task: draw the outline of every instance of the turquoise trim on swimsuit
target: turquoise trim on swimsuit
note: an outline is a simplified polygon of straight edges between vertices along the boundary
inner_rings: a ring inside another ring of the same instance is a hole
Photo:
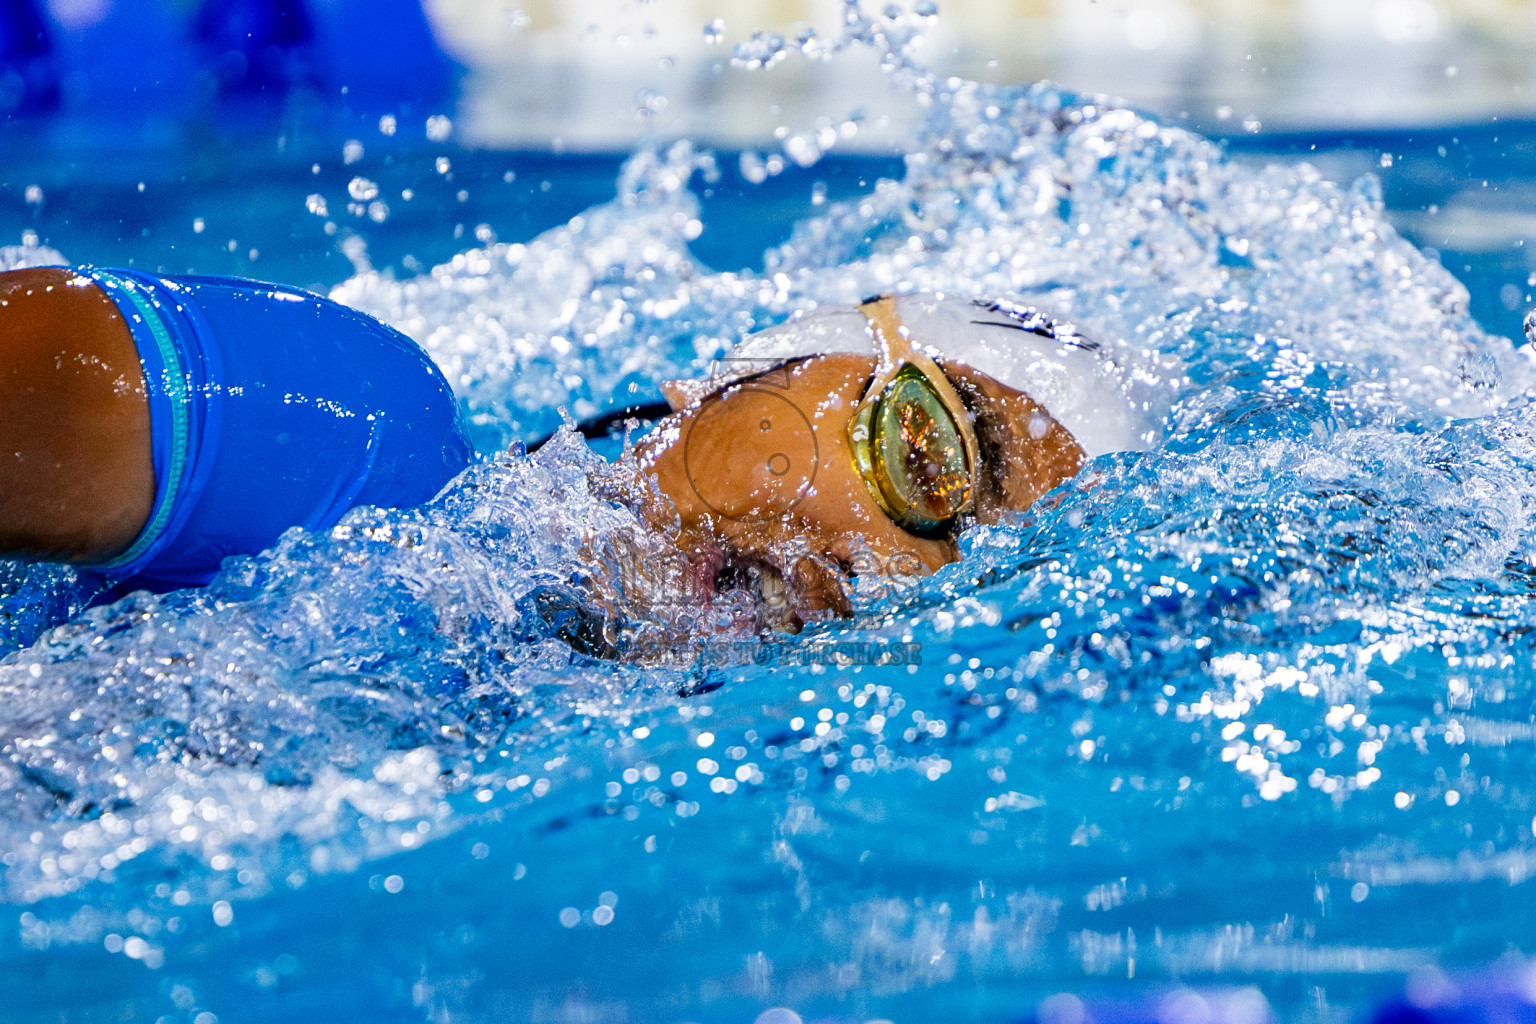
[[[133,544],[124,552],[108,561],[95,564],[91,568],[110,570],[128,565],[144,554],[164,533],[180,498],[187,467],[190,432],[189,396],[185,369],[181,355],[159,311],[140,294],[133,283],[93,267],[91,274],[99,280],[111,285],[128,298],[151,333],[164,368],[163,384],[171,413],[171,441],[168,466],[163,486],[158,486],[154,509],[148,523]],[[146,386],[153,387],[154,383],[146,380]]]

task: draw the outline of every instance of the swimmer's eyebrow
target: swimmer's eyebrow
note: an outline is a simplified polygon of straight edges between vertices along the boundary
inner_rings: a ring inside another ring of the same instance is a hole
[[[1097,351],[1100,347],[1099,343],[1075,333],[1058,331],[1055,321],[1032,307],[1021,308],[994,301],[975,300],[974,304],[989,312],[1000,313],[1007,321],[987,320],[971,320],[971,324],[1003,327],[1017,330],[1088,351]]]

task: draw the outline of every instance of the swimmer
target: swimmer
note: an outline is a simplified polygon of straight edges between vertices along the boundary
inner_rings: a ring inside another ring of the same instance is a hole
[[[672,412],[634,446],[636,462],[673,504],[682,546],[734,574],[747,566],[768,598],[778,598],[784,614],[775,627],[793,629],[809,618],[851,612],[843,584],[860,573],[923,575],[959,559],[958,535],[970,523],[994,524],[1007,512],[1025,510],[1100,454],[1150,448],[1158,439],[1171,392],[1158,372],[1126,347],[1103,344],[1033,306],[928,295],[874,298],[853,309],[819,311],[749,337],[733,351],[722,372],[700,381],[672,381],[662,386]]]
[[[295,289],[230,278],[176,277],[80,266],[0,273],[0,334],[8,347],[0,398],[0,553],[68,561],[126,587],[164,589],[207,582],[225,556],[263,551],[290,525],[324,530],[357,504],[405,508],[428,500],[473,459],[455,401],[440,373],[412,341],[360,313]],[[667,414],[625,455],[625,464],[663,500],[639,504],[650,525],[675,537],[708,586],[750,580],[783,612],[765,626],[794,629],[811,618],[850,611],[844,584],[859,573],[918,575],[956,560],[960,530],[1028,507],[1099,454],[1150,447],[1161,423],[1156,381],[1134,359],[1029,306],[922,295],[874,298],[856,308],[817,311],[746,338],[719,372],[703,380],[666,382]]]

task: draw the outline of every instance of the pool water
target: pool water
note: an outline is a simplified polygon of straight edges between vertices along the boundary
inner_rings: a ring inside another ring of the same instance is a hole
[[[904,161],[829,156],[807,170],[749,185],[753,164],[679,145],[619,159],[478,153],[366,138],[354,162],[293,139],[261,156],[224,151],[170,174],[57,160],[6,180],[6,204],[38,236],[8,259],[67,258],[252,274],[318,286],[407,330],[431,350],[462,397],[486,459],[421,511],[358,510],[328,534],[289,533],[270,554],[231,561],[211,587],[86,610],[67,570],[10,566],[4,583],[11,653],[0,665],[0,883],[13,927],[0,928],[0,1018],[225,1022],[353,1017],[377,1021],[1081,1021],[1088,1006],[1152,1005],[1168,1020],[1346,1020],[1405,982],[1422,994],[1462,971],[1517,968],[1536,941],[1527,877],[1536,869],[1536,709],[1532,706],[1536,371],[1512,341],[1528,303],[1522,260],[1466,225],[1507,222],[1510,210],[1457,193],[1467,170],[1529,154],[1530,128],[1324,141],[1321,165],[1386,172],[1336,183],[1292,154],[1271,162],[1252,140],[1231,149],[1092,96],[934,80],[908,68],[894,76],[930,114]],[[670,542],[640,529],[622,473],[568,432],[530,457],[507,445],[613,406],[655,398],[659,379],[697,372],[736,337],[804,308],[895,288],[1034,298],[1186,366],[1161,447],[1099,459],[1028,513],[964,536],[965,559],[928,578],[856,580],[856,615],[783,639],[752,635],[750,594],[698,595]],[[1418,203],[1433,188],[1460,217],[1457,236]],[[858,664],[900,645],[902,664]],[[1464,271],[1476,295],[1419,245]]]

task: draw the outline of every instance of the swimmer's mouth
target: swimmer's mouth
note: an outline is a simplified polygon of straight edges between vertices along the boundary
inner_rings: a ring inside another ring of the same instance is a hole
[[[847,593],[848,578],[842,570],[825,558],[803,554],[794,560],[787,572],[774,559],[756,555],[727,557],[707,580],[706,587],[711,600],[728,591],[745,591],[754,597],[758,630],[797,634],[807,623],[826,619],[852,617],[853,609]]]

